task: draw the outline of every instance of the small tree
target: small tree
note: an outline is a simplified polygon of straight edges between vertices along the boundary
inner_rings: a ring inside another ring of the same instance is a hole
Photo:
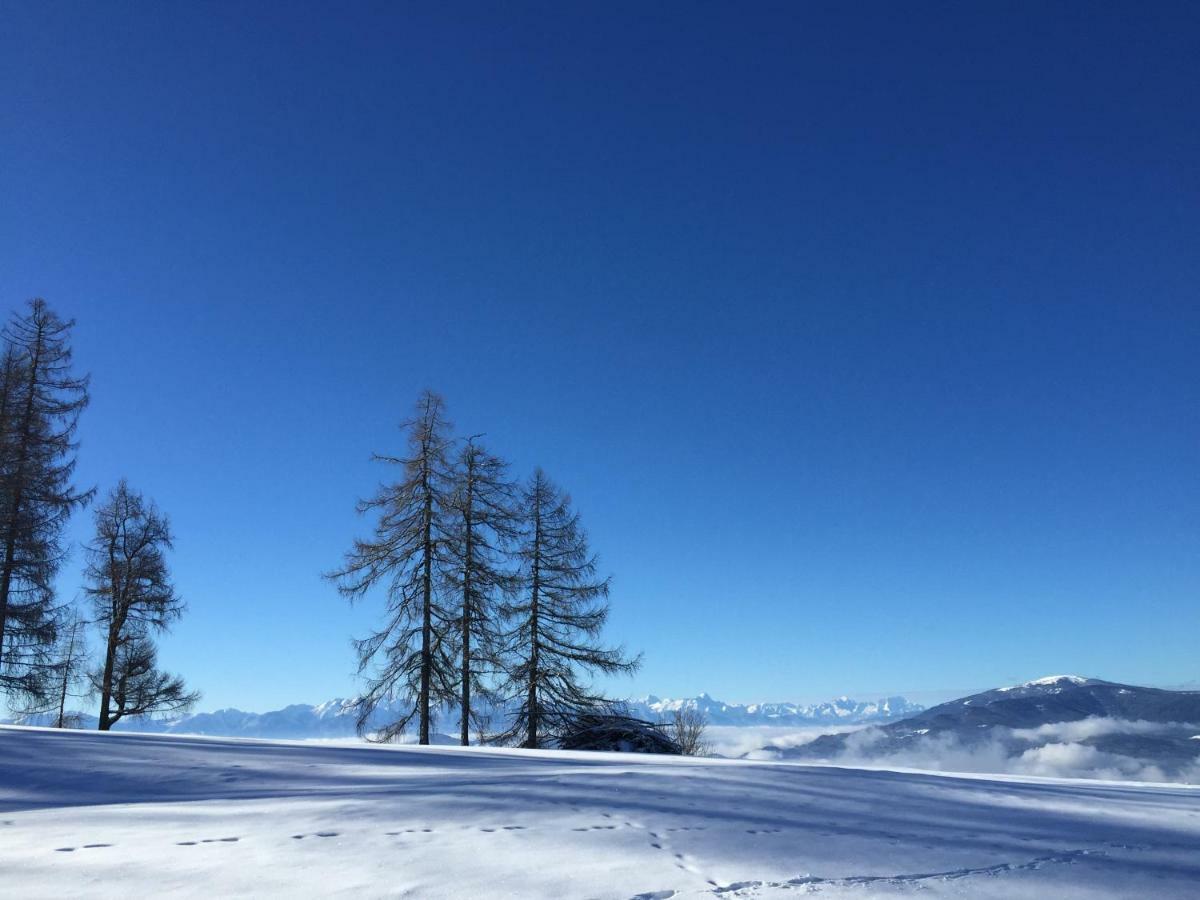
[[[108,730],[122,717],[182,710],[193,704],[199,696],[186,690],[181,678],[158,671],[152,634],[165,632],[182,614],[184,606],[169,578],[164,552],[173,546],[168,519],[122,480],[95,513],[96,537],[87,549],[86,592],[92,597],[95,618],[105,645],[103,665],[92,676],[93,687],[100,695],[99,730]]]
[[[54,728],[78,728],[81,724],[81,718],[78,713],[68,714],[66,708],[68,697],[79,697],[78,687],[87,680],[86,663],[87,648],[85,627],[86,623],[77,610],[73,610],[68,623],[63,629],[62,638],[62,651],[58,664],[57,713]]]
[[[450,440],[444,400],[430,390],[420,396],[415,417],[402,426],[408,434],[409,454],[405,457],[374,457],[401,469],[400,481],[380,487],[372,499],[359,502],[359,512],[379,514],[372,540],[356,540],[342,567],[325,576],[337,582],[339,592],[353,603],[379,584],[387,588],[385,623],[368,637],[355,641],[360,674],[374,668],[366,693],[359,701],[357,729],[365,734],[380,703],[398,697],[413,698],[413,706],[405,715],[378,728],[374,739],[385,742],[401,735],[413,718],[419,719],[419,743],[428,745],[434,704],[455,702],[453,615],[442,604],[436,588],[442,583],[449,496],[454,482],[447,457]]]
[[[534,748],[546,745],[582,713],[606,704],[581,678],[583,673],[619,674],[634,671],[641,660],[626,658],[620,648],[604,648],[598,640],[608,615],[609,578],[597,578],[597,564],[568,497],[538,468],[522,494],[520,510],[524,529],[518,552],[521,565],[521,596],[504,605],[502,612],[509,625],[506,635],[506,668],[503,689],[516,709],[510,727],[495,738],[501,741],[520,740],[523,747]]]
[[[696,708],[688,706],[681,706],[673,711],[667,723],[667,731],[679,747],[682,754],[693,756],[706,756],[711,754],[711,745],[706,739],[707,718],[704,712]]]

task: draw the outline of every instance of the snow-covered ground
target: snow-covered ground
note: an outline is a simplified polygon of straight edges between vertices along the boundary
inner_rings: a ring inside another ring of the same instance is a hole
[[[770,897],[812,893],[833,897],[897,896],[919,891],[929,897],[1196,897],[1200,887],[1200,789],[1180,786],[975,777],[801,766],[783,763],[545,752],[320,744],[0,728],[0,893],[7,897],[285,896],[428,897]]]

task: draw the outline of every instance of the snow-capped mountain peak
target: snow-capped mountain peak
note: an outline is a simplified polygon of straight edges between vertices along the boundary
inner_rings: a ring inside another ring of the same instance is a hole
[[[1081,685],[1099,683],[1098,680],[1077,675],[1051,675],[1025,682],[1021,684],[997,689],[1001,691],[1009,691],[1026,688],[1053,687],[1072,685]]]
[[[725,726],[764,725],[798,725],[845,724],[886,721],[910,715],[924,708],[901,697],[892,697],[869,701],[861,701],[842,696],[829,701],[812,704],[784,702],[768,702],[744,704],[731,704],[716,699],[705,692],[692,698],[666,699],[651,697],[628,702],[631,713],[650,720],[666,717],[678,709],[693,709],[704,713],[709,724]]]
[[[844,697],[818,704],[775,703],[729,704],[702,693],[692,698],[670,699],[651,696],[625,702],[631,714],[652,721],[669,718],[676,709],[696,709],[704,714],[709,724],[727,726],[775,725],[779,726],[872,723],[891,721],[924,709],[898,696],[872,701],[857,701]],[[356,734],[357,711],[355,698],[334,698],[316,705],[296,704],[265,713],[253,713],[231,708],[187,715],[167,720],[125,720],[119,726],[122,730],[236,737],[286,738],[291,739],[352,737]],[[372,720],[382,724],[405,712],[405,702],[397,701],[379,708]],[[439,709],[436,724],[440,731],[452,731],[458,720],[457,708]],[[495,728],[508,718],[504,709],[485,710]],[[48,725],[48,716],[34,716],[9,721],[17,724]],[[94,727],[94,717],[84,715],[84,727]]]

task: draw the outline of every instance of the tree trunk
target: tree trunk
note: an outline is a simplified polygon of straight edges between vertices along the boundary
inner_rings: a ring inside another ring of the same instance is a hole
[[[535,498],[534,509],[535,526],[534,545],[534,554],[531,583],[530,636],[530,663],[529,682],[527,690],[528,729],[527,748],[537,749],[538,745],[539,718],[538,695],[537,691],[539,668],[539,632],[538,609],[540,585],[540,555],[542,543],[541,530],[541,496]]]
[[[427,746],[430,742],[430,687],[432,662],[431,649],[432,615],[432,574],[431,570],[433,550],[432,543],[432,499],[429,489],[428,463],[426,459],[423,469],[422,479],[425,492],[424,531],[422,641],[421,658],[419,710],[419,744]]]
[[[110,710],[116,649],[117,628],[114,622],[110,627],[101,686],[101,704],[100,708],[98,730],[103,731],[110,730],[112,723],[110,716]]]
[[[56,727],[62,729],[65,724],[65,706],[70,678],[74,661],[74,647],[79,623],[77,617],[72,624],[71,635],[67,652],[66,663],[64,667],[61,687],[58,717]]]
[[[471,575],[473,568],[473,525],[471,513],[473,498],[472,482],[468,474],[466,507],[463,589],[461,696],[461,727],[460,742],[462,746],[468,746],[471,702],[471,689],[470,685],[471,671]]]
[[[115,564],[112,571],[114,597],[112,601],[113,607],[113,614],[110,622],[101,687],[101,706],[99,716],[98,730],[105,731],[109,730],[118,717],[112,717],[111,712],[112,684],[115,666],[115,659],[127,613],[123,595],[128,581],[123,577],[119,593],[117,588]]]

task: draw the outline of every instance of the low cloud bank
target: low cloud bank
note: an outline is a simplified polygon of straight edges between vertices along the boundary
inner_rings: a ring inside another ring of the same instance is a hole
[[[954,732],[924,735],[909,741],[900,750],[887,747],[894,736],[877,727],[867,727],[848,735],[844,751],[824,759],[812,761],[873,768],[911,768],[937,771],[1161,782],[1200,783],[1200,760],[1172,765],[1166,762],[1106,751],[1083,742],[1113,735],[1160,735],[1166,732],[1199,734],[1200,726],[1177,723],[1168,724],[1097,717],[1077,721],[1053,723],[1027,729],[989,728],[985,737],[966,741]],[[768,753],[751,754],[762,759],[780,755]]]
[[[829,725],[796,727],[780,726],[718,726],[708,725],[705,731],[705,737],[714,753],[722,757],[738,758],[748,755],[752,758],[764,747],[769,745],[781,749],[789,749],[803,745],[822,735],[830,732]],[[862,726],[848,726],[844,731],[851,731]],[[774,758],[770,755],[762,758]]]

